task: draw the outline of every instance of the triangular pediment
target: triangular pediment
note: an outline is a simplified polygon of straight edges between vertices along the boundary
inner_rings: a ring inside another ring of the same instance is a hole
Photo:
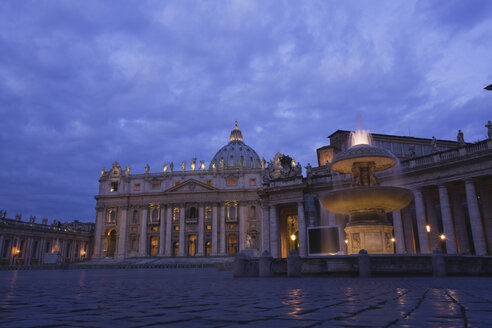
[[[190,179],[178,185],[168,189],[166,192],[184,192],[189,193],[198,192],[215,191],[219,190],[216,188],[211,186],[197,180],[193,179]]]

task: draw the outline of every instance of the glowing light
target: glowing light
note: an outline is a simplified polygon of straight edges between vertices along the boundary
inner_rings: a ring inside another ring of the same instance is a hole
[[[295,241],[296,240],[296,236],[297,235],[293,234],[290,236],[292,241]]]
[[[355,132],[351,132],[350,135],[350,142],[351,146],[353,146],[361,144],[365,144],[369,145],[372,144],[372,139],[369,131],[365,130],[356,130]]]
[[[446,238],[445,234],[441,234],[440,237],[441,240],[445,240]]]
[[[391,243],[392,241],[394,243],[396,240],[393,236],[391,239]]]
[[[431,229],[430,225],[426,225],[426,231],[429,232],[431,231]]]
[[[346,244],[348,244],[348,240],[346,238],[345,243]]]

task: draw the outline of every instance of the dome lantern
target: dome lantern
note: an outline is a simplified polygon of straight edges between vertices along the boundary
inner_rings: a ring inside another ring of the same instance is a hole
[[[241,131],[238,127],[238,123],[239,122],[235,121],[235,126],[231,132],[230,137],[230,141],[238,141],[243,142],[243,137]]]

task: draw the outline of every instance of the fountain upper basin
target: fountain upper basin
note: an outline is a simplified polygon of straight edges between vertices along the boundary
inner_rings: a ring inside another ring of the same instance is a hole
[[[331,169],[338,172],[345,173],[352,173],[352,168],[355,162],[373,162],[375,166],[375,171],[380,171],[393,167],[397,162],[397,158],[388,150],[370,145],[364,144],[356,145],[344,151],[335,155],[331,164]]]
[[[379,211],[383,211],[386,213],[395,211],[405,207],[412,201],[413,197],[412,191],[404,188],[388,186],[365,186],[333,191],[326,194],[321,198],[322,204],[330,211],[340,214],[351,215],[355,213]]]

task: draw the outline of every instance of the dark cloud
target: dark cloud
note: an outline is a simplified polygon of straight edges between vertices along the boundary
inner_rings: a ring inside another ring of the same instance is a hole
[[[356,112],[361,114],[364,127],[374,132],[455,139],[457,129],[462,129],[468,142],[484,138],[492,94],[482,88],[491,83],[492,9],[489,1],[449,1],[443,2],[397,1],[364,2],[354,1],[311,1],[302,3],[274,1],[201,2],[197,1],[109,1],[11,2],[0,3],[0,157],[0,208],[8,210],[10,217],[18,212],[51,218],[93,220],[99,173],[102,166],[109,168],[114,160],[132,167],[132,172],[143,172],[146,162],[153,172],[160,171],[164,162],[189,160],[193,157],[209,162],[219,148],[226,143],[234,121],[238,120],[246,142],[268,160],[278,151],[292,155],[304,165],[317,163],[315,149],[327,143],[326,137],[337,129],[356,129]]]

